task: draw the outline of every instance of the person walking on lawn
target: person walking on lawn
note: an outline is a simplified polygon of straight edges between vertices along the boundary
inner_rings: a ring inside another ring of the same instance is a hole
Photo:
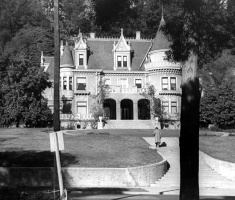
[[[153,133],[155,137],[155,143],[157,148],[161,147],[160,146],[161,140],[161,130],[157,128],[159,127],[156,127]]]

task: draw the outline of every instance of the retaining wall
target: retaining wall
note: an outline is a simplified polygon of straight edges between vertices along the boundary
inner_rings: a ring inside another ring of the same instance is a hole
[[[161,178],[167,171],[167,164],[166,160],[161,161],[161,162],[144,166],[135,167],[127,168],[84,168],[74,167],[62,168],[63,177],[64,183],[66,188],[77,187],[128,187],[145,186],[149,186],[157,180]],[[0,185],[11,186],[43,187],[52,187],[53,183],[53,168],[46,167],[42,168],[16,167],[0,167]]]
[[[218,173],[227,178],[231,180],[235,180],[235,163],[232,163],[224,161],[217,159],[214,158],[208,155],[203,152],[199,151],[200,155],[208,165]]]

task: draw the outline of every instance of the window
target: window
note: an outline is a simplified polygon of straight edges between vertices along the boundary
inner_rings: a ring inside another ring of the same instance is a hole
[[[163,111],[167,113],[169,113],[169,102],[168,101],[164,101],[162,104],[163,107]]]
[[[162,90],[168,90],[168,77],[163,77],[162,80]]]
[[[110,78],[106,78],[105,81],[106,86],[107,85],[111,85],[111,79]]]
[[[171,104],[171,112],[172,114],[176,114],[177,112],[177,102],[172,101]]]
[[[86,90],[86,77],[77,77],[77,88],[75,89],[80,90]]]
[[[140,79],[135,79],[135,86],[137,86],[137,88],[142,88],[142,80]]]
[[[176,90],[176,77],[170,77],[170,84],[171,90]]]
[[[69,90],[72,90],[73,89],[72,84],[72,77],[69,77]]]
[[[67,90],[67,77],[63,77],[63,90]]]
[[[118,56],[117,59],[117,66],[120,67],[121,67],[121,64],[122,60],[121,56]]]
[[[127,56],[123,56],[123,67],[127,67]]]
[[[87,102],[85,101],[78,101],[77,104],[77,113],[80,114],[87,114]]]
[[[119,85],[123,88],[128,88],[128,79],[126,78],[119,78],[118,81],[118,85]]]
[[[84,55],[83,54],[79,54],[79,66],[84,65],[83,62],[84,64]]]

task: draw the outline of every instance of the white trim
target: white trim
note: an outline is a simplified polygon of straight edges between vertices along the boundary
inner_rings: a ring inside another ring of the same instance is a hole
[[[177,91],[178,85],[177,86],[178,77],[176,76],[170,76],[166,75],[164,76],[160,76],[160,79],[161,91]],[[162,85],[162,78],[168,78],[168,89],[167,90],[163,90]],[[171,90],[171,84],[170,80],[171,78],[175,78],[176,80],[176,90]]]
[[[124,86],[119,84],[120,83],[120,79],[126,79],[127,81],[126,89],[127,88],[129,88],[129,81],[127,77],[117,77],[117,86]]]
[[[138,80],[136,79],[141,80],[141,88],[143,88],[143,79],[141,78],[134,78],[134,86],[136,86],[136,80]]]
[[[86,79],[86,83],[85,81],[86,85],[86,89],[83,91],[88,91],[87,88],[88,88],[88,84],[87,77],[85,76],[76,76],[76,85],[75,83],[76,87],[75,90],[79,90],[77,88],[77,79],[80,78],[85,78]]]

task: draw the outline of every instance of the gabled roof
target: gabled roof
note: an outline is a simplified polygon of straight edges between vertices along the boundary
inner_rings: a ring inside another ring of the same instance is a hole
[[[71,52],[68,45],[65,45],[63,54],[60,61],[60,67],[74,67],[74,62],[72,57]]]
[[[158,30],[154,39],[154,42],[152,46],[151,51],[163,49],[170,49],[170,43],[167,38],[164,34],[162,30],[160,29],[166,24],[164,19],[163,16],[162,16]]]
[[[114,45],[114,47],[113,51],[130,51],[131,48],[130,47],[127,43],[126,39],[124,37],[123,33],[123,29],[121,29],[121,35],[116,45]]]
[[[94,39],[88,39],[87,41],[87,45],[89,49],[88,52],[88,69],[90,69],[113,70],[114,64],[113,51],[112,53],[113,47],[113,43],[119,39],[113,40],[115,39],[102,39],[96,38]],[[131,47],[131,71],[144,71],[144,67],[140,68],[140,66],[145,56],[149,49],[151,44],[151,40],[133,40],[125,39],[130,43]],[[75,54],[74,48],[71,48],[72,52],[69,49],[68,45],[66,45],[65,48],[64,53],[61,59],[61,65],[65,66],[69,66],[73,67],[74,65],[73,59],[74,57],[74,52]],[[48,67],[47,71],[50,75],[50,80],[53,80],[54,72],[54,58]]]
[[[90,50],[90,52],[88,56],[88,69],[98,69],[109,70],[113,70],[114,65],[114,61],[113,52],[112,52],[114,40],[110,39],[104,40],[98,40],[100,39],[94,40],[89,40],[88,38],[87,45]],[[131,45],[131,71],[137,71],[143,70],[145,69],[140,68],[141,63],[145,56],[147,51],[151,44],[151,40],[137,40],[139,41],[134,40],[130,40],[126,39],[126,41],[130,42]]]

